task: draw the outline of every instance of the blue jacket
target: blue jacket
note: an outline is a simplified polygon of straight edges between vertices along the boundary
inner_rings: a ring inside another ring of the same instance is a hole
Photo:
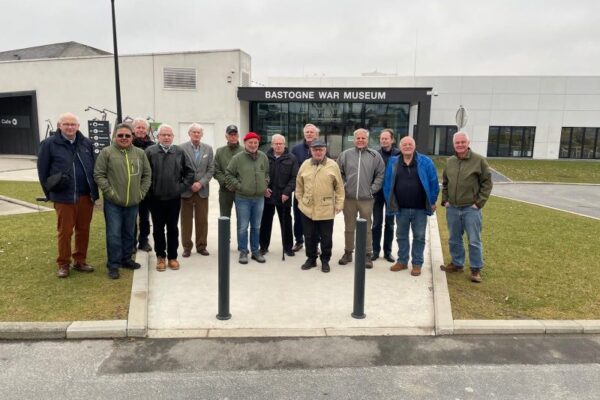
[[[59,130],[56,134],[42,141],[39,150],[37,164],[39,180],[47,199],[54,202],[63,203],[75,203],[77,200],[77,191],[76,174],[73,173],[73,168],[79,168],[83,166],[84,174],[90,189],[90,195],[93,202],[99,198],[97,187],[93,177],[94,165],[95,162],[92,142],[77,130],[75,144],[76,144],[75,159],[70,142],[63,137]],[[63,190],[56,192],[49,192],[46,188],[46,182],[48,177],[59,172],[65,172],[71,176],[68,187]],[[73,160],[72,165],[68,164]]]
[[[415,151],[415,159],[417,166],[417,171],[422,185],[425,191],[428,201],[425,208],[428,216],[433,214],[431,206],[436,203],[439,192],[439,184],[436,169],[431,159]],[[388,163],[385,174],[383,188],[384,195],[387,207],[386,215],[394,215],[399,212],[394,194],[394,187],[398,162],[402,159],[402,155],[391,157]]]

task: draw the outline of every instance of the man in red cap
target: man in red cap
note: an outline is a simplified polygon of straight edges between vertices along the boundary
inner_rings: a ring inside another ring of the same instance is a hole
[[[269,162],[266,154],[259,150],[260,136],[253,132],[248,132],[244,137],[244,151],[237,154],[230,161],[225,172],[227,185],[235,189],[235,203],[237,219],[237,233],[238,249],[240,253],[239,260],[240,264],[248,264],[248,228],[250,225],[250,242],[251,258],[260,263],[264,263],[265,259],[259,250],[259,232],[264,204],[264,197],[267,193],[269,174]]]

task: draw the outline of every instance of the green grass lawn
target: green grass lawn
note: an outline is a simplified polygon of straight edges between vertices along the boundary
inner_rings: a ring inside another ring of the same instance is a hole
[[[485,268],[483,273],[484,283],[474,284],[467,280],[468,273],[447,275],[454,319],[600,319],[600,248],[597,243],[600,230],[600,222],[592,219],[509,200],[491,197],[483,211],[484,217],[483,239]],[[438,214],[441,239],[446,263],[450,261],[447,245],[447,233],[444,208]]]
[[[84,320],[127,319],[133,272],[129,270],[122,270],[120,280],[109,280],[106,275],[105,227],[102,210],[97,206],[95,210],[91,228],[88,263],[97,267],[94,273],[80,273],[73,270],[69,278],[63,279],[56,278],[56,217],[54,212],[23,214],[8,216],[0,216],[0,223],[3,233],[0,238],[0,321],[59,321]],[[0,181],[0,194],[34,203],[34,198],[43,195],[38,183]]]
[[[515,181],[577,183],[591,183],[600,184],[600,161],[558,160],[546,160],[502,159],[488,158],[487,160],[490,166],[500,173]],[[433,157],[440,179],[447,157]]]

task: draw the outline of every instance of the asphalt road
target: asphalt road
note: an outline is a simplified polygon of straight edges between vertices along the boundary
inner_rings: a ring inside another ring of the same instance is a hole
[[[573,212],[600,219],[600,185],[579,185],[557,184],[539,184],[512,183],[508,184],[495,184],[491,194],[546,206],[554,208]]]
[[[35,399],[98,398],[125,399],[137,398],[230,399],[396,399],[404,398],[451,399],[596,399],[600,397],[600,335],[555,336],[396,337],[263,339],[226,339],[10,342],[0,342],[0,399]]]

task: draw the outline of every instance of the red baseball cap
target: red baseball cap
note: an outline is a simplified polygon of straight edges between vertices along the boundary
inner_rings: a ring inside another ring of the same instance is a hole
[[[260,136],[254,132],[249,132],[243,137],[244,143],[246,140],[253,139],[258,139],[256,140],[260,141]]]

